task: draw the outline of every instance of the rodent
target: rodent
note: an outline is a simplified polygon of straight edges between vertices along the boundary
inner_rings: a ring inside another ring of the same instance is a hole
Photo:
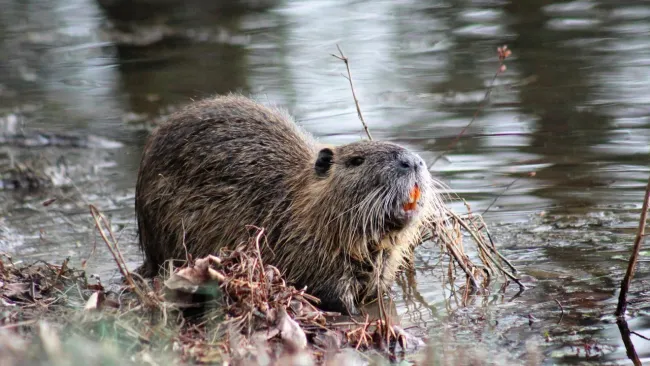
[[[287,282],[319,298],[321,309],[349,314],[359,314],[359,304],[376,297],[378,287],[388,291],[405,257],[420,238],[420,228],[440,214],[441,201],[425,163],[418,155],[394,143],[364,140],[339,146],[320,145],[312,136],[300,128],[286,111],[259,103],[242,95],[228,94],[209,98],[192,103],[170,116],[169,120],[155,129],[145,144],[137,180],[135,204],[140,247],[144,255],[144,262],[137,272],[146,277],[155,276],[166,260],[184,260],[187,252],[195,258],[217,253],[224,246],[232,248],[250,238],[250,225],[265,229],[266,245],[261,245],[261,255],[265,263],[274,265],[283,273]]]

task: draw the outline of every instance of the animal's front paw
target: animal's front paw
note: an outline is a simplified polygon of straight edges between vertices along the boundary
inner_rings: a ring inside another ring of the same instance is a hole
[[[319,297],[320,301],[319,308],[324,311],[337,312],[343,315],[348,315],[352,316],[361,314],[360,310],[354,300],[354,296],[350,293],[344,293],[342,294],[330,294],[323,296],[322,295]]]

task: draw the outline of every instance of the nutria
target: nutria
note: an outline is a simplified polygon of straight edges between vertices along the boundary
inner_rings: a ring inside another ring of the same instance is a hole
[[[421,157],[394,143],[374,141],[360,141],[336,147],[321,146],[309,135],[298,127],[287,113],[279,109],[265,106],[239,95],[227,95],[198,101],[177,112],[153,132],[145,146],[137,181],[135,206],[138,224],[140,246],[146,260],[138,272],[146,277],[156,275],[166,260],[185,260],[187,252],[196,258],[215,253],[222,247],[233,248],[249,239],[252,225],[265,229],[266,243],[261,249],[263,261],[279,268],[288,282],[319,298],[323,309],[357,315],[360,302],[375,297],[378,287],[388,289],[406,254],[419,239],[422,225],[438,216],[441,202],[434,189],[434,181]]]

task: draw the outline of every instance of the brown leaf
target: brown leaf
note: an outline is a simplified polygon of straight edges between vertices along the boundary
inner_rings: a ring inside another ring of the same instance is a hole
[[[179,290],[185,292],[193,293],[197,291],[200,285],[208,281],[213,281],[215,280],[221,282],[225,280],[225,276],[214,269],[210,268],[211,263],[220,264],[221,260],[217,257],[210,255],[206,257],[196,260],[193,266],[182,268],[171,276],[164,284],[168,288],[172,290]]]
[[[16,304],[7,300],[3,298],[0,298],[0,305],[2,305],[4,307],[12,307],[16,306]]]
[[[14,299],[18,298],[23,300],[27,294],[29,296],[30,285],[27,283],[6,283],[1,290],[3,295],[8,298]]]
[[[192,293],[196,292],[199,287],[197,284],[195,284],[190,280],[185,277],[178,274],[179,273],[174,273],[164,282],[164,286],[170,290],[175,291],[179,291],[188,293]]]
[[[88,284],[87,287],[88,290],[100,291],[104,291],[104,286],[99,283],[97,284]]]
[[[89,298],[84,307],[84,311],[89,311],[100,310],[102,307],[104,301],[105,295],[102,293],[104,292],[96,291]]]
[[[307,340],[306,336],[304,332],[298,323],[291,319],[284,308],[280,308],[278,311],[278,320],[277,327],[280,331],[280,337],[287,343],[296,349],[304,349],[307,345]]]
[[[406,352],[413,352],[425,346],[424,342],[421,338],[410,333],[405,330],[401,327],[397,325],[393,325],[392,328],[395,332],[397,337],[398,342],[403,350]]]
[[[260,342],[264,342],[278,335],[280,332],[278,328],[270,328],[272,329],[267,329],[258,331],[252,334],[251,339],[251,344],[256,344]]]
[[[322,348],[326,350],[337,350],[341,347],[343,340],[343,334],[339,332],[335,332],[330,330],[326,330],[325,332],[321,332],[317,333],[313,340],[315,345]]]

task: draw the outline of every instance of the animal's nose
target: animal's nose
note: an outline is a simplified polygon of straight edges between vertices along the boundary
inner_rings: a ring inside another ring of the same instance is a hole
[[[423,162],[419,158],[412,156],[403,156],[398,159],[397,163],[399,169],[405,172],[413,171],[417,172],[423,167]]]

